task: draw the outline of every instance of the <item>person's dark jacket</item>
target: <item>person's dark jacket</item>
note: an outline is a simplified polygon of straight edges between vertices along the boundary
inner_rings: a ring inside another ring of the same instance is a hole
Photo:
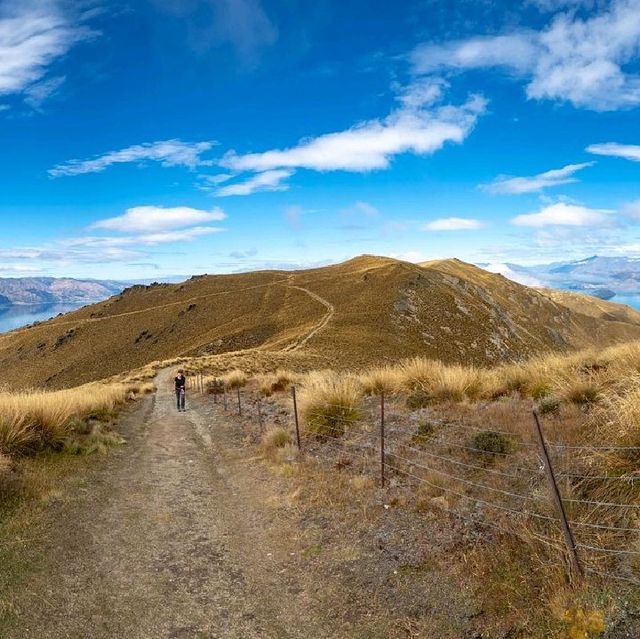
[[[176,391],[182,390],[186,388],[186,379],[184,375],[179,375],[174,378],[175,388]]]

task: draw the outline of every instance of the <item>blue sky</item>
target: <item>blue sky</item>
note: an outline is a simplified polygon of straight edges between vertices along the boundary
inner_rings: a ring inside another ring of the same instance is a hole
[[[530,0],[526,2],[407,0],[403,3],[323,0],[74,0],[0,0],[0,133],[2,138],[0,208],[0,276],[45,275],[127,279],[327,263],[362,253],[384,254],[415,261],[454,256],[477,263],[537,263],[595,254],[640,256],[640,0]]]

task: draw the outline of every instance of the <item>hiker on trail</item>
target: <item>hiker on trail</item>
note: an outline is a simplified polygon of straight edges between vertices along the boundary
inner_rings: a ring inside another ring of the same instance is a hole
[[[177,407],[178,411],[185,411],[185,403],[186,383],[186,379],[183,370],[179,370],[177,375],[174,379],[176,397]]]

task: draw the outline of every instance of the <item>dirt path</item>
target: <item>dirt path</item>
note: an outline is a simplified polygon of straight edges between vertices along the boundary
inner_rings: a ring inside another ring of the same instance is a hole
[[[39,573],[32,576],[16,603],[19,619],[5,637],[42,639],[123,637],[132,638],[312,638],[376,636],[338,628],[329,610],[325,616],[310,604],[312,581],[300,571],[301,553],[294,533],[286,521],[278,521],[264,488],[268,472],[257,462],[246,458],[246,450],[233,444],[235,423],[211,423],[196,404],[183,414],[175,413],[169,372],[159,373],[157,397],[149,398],[147,406],[138,408],[122,426],[130,442],[99,463],[80,489],[52,510],[47,541],[33,552],[44,558]]]
[[[309,340],[313,338],[316,334],[326,327],[326,326],[335,314],[335,306],[309,289],[291,284],[288,284],[289,288],[293,288],[302,291],[321,304],[328,310],[316,326],[303,338],[295,343],[283,349],[284,351],[293,352],[298,350],[305,346]]]

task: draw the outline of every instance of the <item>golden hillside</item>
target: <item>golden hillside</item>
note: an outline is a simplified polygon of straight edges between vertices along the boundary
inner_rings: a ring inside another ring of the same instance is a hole
[[[577,312],[603,320],[616,321],[640,325],[640,313],[629,306],[600,299],[589,295],[561,290],[541,288],[539,291],[552,300],[568,307]]]
[[[295,272],[267,271],[229,275],[199,276],[177,285],[136,286],[106,301],[29,328],[0,336],[0,383],[16,386],[42,386],[58,388],[108,377],[158,360],[256,350],[263,354],[277,352],[279,365],[288,357],[301,366],[308,361],[315,368],[326,366],[351,368],[418,355],[440,358],[444,361],[484,364],[523,358],[549,350],[564,351],[640,338],[640,324],[630,315],[601,317],[563,304],[542,293],[454,259],[417,265],[388,258],[363,256],[337,265]]]

